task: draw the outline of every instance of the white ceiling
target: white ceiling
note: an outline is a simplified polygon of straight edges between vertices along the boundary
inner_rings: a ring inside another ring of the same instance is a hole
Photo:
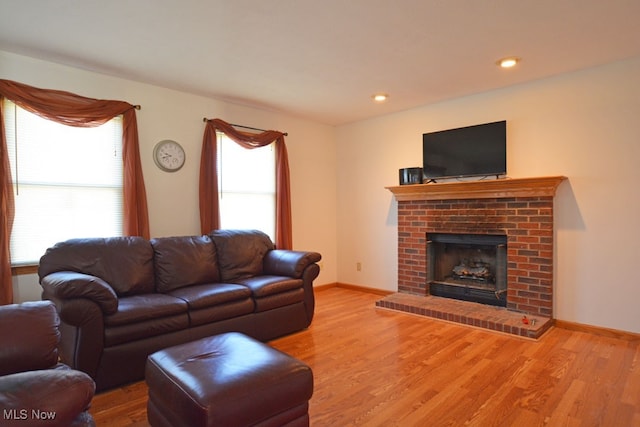
[[[0,50],[11,52],[107,74],[238,103],[285,112],[326,124],[338,125],[448,99],[468,95],[640,55],[640,0],[133,0],[0,0]],[[512,54],[523,58],[518,69],[500,70],[494,61]],[[370,96],[378,91],[391,94],[386,104],[374,104]]]

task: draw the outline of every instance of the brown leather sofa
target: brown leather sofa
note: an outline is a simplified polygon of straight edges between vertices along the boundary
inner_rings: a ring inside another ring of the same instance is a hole
[[[310,325],[314,312],[313,280],[319,275],[320,253],[276,249],[267,235],[256,230],[218,230],[206,235],[156,238],[149,240],[138,237],[75,239],[59,243],[48,249],[40,260],[39,275],[44,298],[54,302],[61,319],[61,359],[74,368],[86,372],[95,380],[97,390],[103,390],[144,378],[144,369],[147,356],[161,349],[219,333],[235,331],[265,341],[306,328]]]
[[[16,426],[70,426],[75,427],[96,425],[87,410],[94,395],[95,387],[94,381],[85,373],[71,369],[58,361],[59,319],[54,306],[49,300],[0,306],[0,425],[5,427]]]

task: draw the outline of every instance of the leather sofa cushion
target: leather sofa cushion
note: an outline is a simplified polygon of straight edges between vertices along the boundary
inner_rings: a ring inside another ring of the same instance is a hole
[[[226,319],[237,319],[243,316],[252,314],[255,309],[255,304],[253,300],[249,298],[242,300],[238,300],[214,306],[191,310],[189,312],[189,319],[191,327],[203,325],[210,325]]]
[[[256,313],[274,309],[277,308],[287,306],[291,306],[297,303],[301,303],[304,299],[304,291],[301,287],[296,289],[260,298],[256,298],[255,303],[255,311]]]
[[[54,272],[65,271],[70,271],[82,273],[98,277],[111,286],[118,296],[124,296],[154,292],[153,250],[149,241],[141,237],[111,237],[109,238],[95,238],[73,239],[58,243],[46,250],[45,254],[41,257],[38,271],[40,279]]]
[[[293,279],[289,277],[279,276],[264,276],[252,277],[238,281],[238,283],[248,287],[251,291],[254,297],[259,298],[276,294],[303,287],[303,279]]]
[[[199,309],[224,304],[230,302],[247,299],[251,299],[251,290],[245,286],[234,284],[211,284],[191,286],[178,289],[167,294],[185,301],[188,304],[189,310]]]
[[[105,347],[112,346],[185,329],[189,327],[188,307],[185,301],[165,294],[146,294],[120,298],[118,310],[115,314],[104,316],[105,326]]]
[[[173,237],[155,238],[150,241],[153,248],[156,279],[156,288],[158,292],[167,292],[182,287],[207,283],[215,283],[220,281],[220,277],[217,264],[216,248],[209,236],[182,236],[180,237]]]
[[[118,311],[114,314],[104,316],[105,327],[111,327],[125,325],[138,322],[166,317],[187,312],[188,307],[186,302],[178,298],[163,294],[147,294],[128,297],[124,297],[119,299]]]
[[[105,328],[104,333],[105,338],[104,343],[105,348],[127,343],[143,341],[148,338],[185,330],[189,327],[189,314],[185,312],[147,320],[125,324],[118,326]]]
[[[227,319],[252,313],[255,307],[255,303],[251,297],[251,290],[245,286],[234,284],[225,284],[221,283],[214,284],[190,286],[177,289],[169,293],[169,295],[182,299],[189,305],[189,318],[191,327]]]
[[[60,334],[58,328],[60,321],[53,302],[48,301],[37,301],[0,307],[0,376],[24,371],[50,368],[55,366],[58,361],[58,353],[57,346],[60,339]],[[25,328],[29,330],[25,334]]]
[[[257,230],[214,230],[210,235],[217,249],[220,272],[222,282],[235,282],[239,279],[260,275],[263,273],[263,259],[268,252],[274,249],[274,245],[266,234]]]

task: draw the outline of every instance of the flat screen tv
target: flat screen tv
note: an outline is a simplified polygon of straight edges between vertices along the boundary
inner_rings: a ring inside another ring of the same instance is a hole
[[[506,120],[489,123],[433,132],[423,134],[423,170],[424,178],[428,181],[434,181],[438,179],[477,176],[497,176],[506,174]]]

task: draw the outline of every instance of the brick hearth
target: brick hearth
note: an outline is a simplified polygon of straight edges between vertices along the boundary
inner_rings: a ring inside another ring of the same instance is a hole
[[[424,316],[496,331],[529,338],[537,339],[552,326],[552,319],[547,317],[526,315],[498,307],[483,304],[433,296],[422,296],[405,293],[394,293],[376,302],[377,307],[410,313],[415,315]]]
[[[389,187],[398,200],[398,293],[427,297],[430,291],[425,277],[427,270],[426,239],[427,233],[452,233],[501,234],[507,236],[507,305],[506,310],[515,314],[509,322],[503,321],[504,326],[520,321],[523,315],[540,319],[540,327],[553,317],[553,201],[555,190],[564,177],[513,179],[469,183],[421,184],[411,186]],[[489,321],[482,315],[478,315],[479,326],[497,330],[506,329],[500,323],[495,327],[489,327]],[[455,321],[464,310],[453,313],[443,313],[441,319]],[[474,303],[456,301],[450,310]],[[412,308],[404,311],[421,311],[419,299]],[[428,309],[437,313],[443,310],[432,309],[430,301]],[[443,298],[429,297],[437,302]],[[394,300],[391,295],[386,302]]]

